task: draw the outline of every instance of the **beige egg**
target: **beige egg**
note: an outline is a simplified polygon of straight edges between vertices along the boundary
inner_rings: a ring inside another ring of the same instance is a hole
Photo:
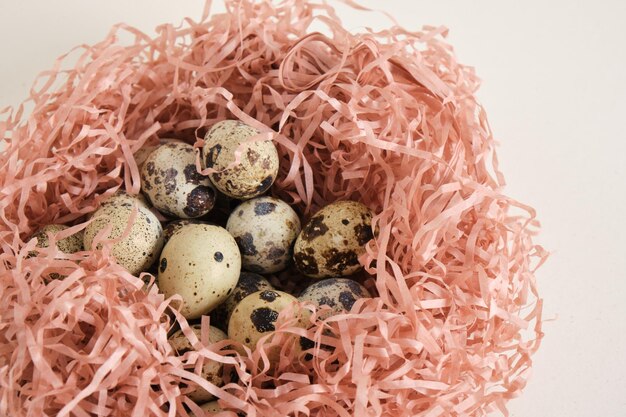
[[[117,263],[124,267],[132,274],[136,275],[148,269],[158,257],[163,245],[162,227],[159,221],[142,199],[125,194],[119,194],[109,198],[92,215],[93,220],[85,229],[83,241],[85,250],[92,250],[92,242],[99,232],[110,225],[112,229],[108,236],[109,240],[116,239],[122,236],[130,221],[134,208],[137,207],[137,213],[128,235],[120,241],[112,245],[111,253],[116,259]]]
[[[182,142],[171,142],[160,146],[150,154],[142,167],[141,174],[141,187],[144,194],[159,211],[167,215],[182,218],[196,218],[207,214],[215,205],[216,193],[208,177],[203,176],[197,172],[195,163],[196,157],[196,152],[192,146]]]
[[[278,155],[275,145],[270,141],[262,141],[246,142],[259,133],[257,130],[237,120],[226,120],[217,123],[210,128],[206,135],[202,161],[205,168],[212,168],[218,171],[209,175],[216,188],[223,193],[231,197],[239,199],[249,199],[265,193],[271,186],[277,177],[279,165]],[[238,164],[229,168],[230,164],[235,163],[237,150],[241,151],[240,159]]]
[[[168,298],[177,294],[184,300],[181,312],[187,319],[197,318],[208,313],[216,307],[230,295],[236,286],[241,267],[241,259],[238,247],[234,239],[225,229],[218,226],[203,224],[190,224],[183,227],[172,236],[164,247],[160,258],[158,276],[158,285],[161,292]]]
[[[222,377],[223,365],[224,364],[204,358],[201,375],[201,377],[219,387],[223,386],[224,382]],[[183,356],[186,352],[194,350],[188,338],[179,330],[169,338],[169,342],[174,351],[177,356]],[[195,390],[187,394],[190,399],[197,402],[202,402],[211,400],[215,397],[198,385]],[[208,341],[208,345],[214,344],[226,339],[227,335],[222,331],[212,326],[209,328]],[[202,342],[201,335],[201,324],[190,326],[200,341]]]
[[[331,307],[331,311],[328,311],[318,316],[323,320],[333,315],[345,312],[349,312],[357,299],[364,298],[368,298],[371,296],[365,287],[353,280],[342,278],[331,278],[322,280],[315,283],[308,287],[298,298],[301,301],[306,301],[311,302],[319,307],[324,306]]]
[[[242,299],[255,292],[274,289],[267,279],[260,275],[253,273],[242,271],[236,286],[230,296],[211,313],[211,324],[227,331],[230,318],[235,308]]]
[[[360,203],[352,201],[339,201],[325,207],[314,215],[303,228],[294,245],[294,260],[297,268],[304,274],[313,278],[323,278],[348,276],[361,269],[358,259],[365,251],[365,245],[373,236],[371,223],[372,213],[367,207]]]
[[[62,252],[69,254],[75,253],[83,250],[83,231],[74,234],[56,242],[56,247]],[[49,239],[48,235],[54,235],[69,228],[68,226],[59,224],[52,224],[45,226],[31,237],[38,239],[37,247],[41,248],[45,248],[49,247]]]
[[[228,333],[229,338],[235,341],[239,342],[253,350],[255,349],[258,342],[261,338],[275,331],[275,324],[278,318],[280,312],[298,300],[296,298],[284,292],[272,290],[263,290],[265,291],[256,292],[244,298],[236,307],[232,314],[229,322]],[[299,316],[298,325],[302,327],[306,327],[306,320],[303,312],[296,312]],[[275,360],[278,352],[270,352],[270,360]]]
[[[301,229],[300,221],[297,214],[287,203],[272,197],[259,197],[240,204],[229,217],[226,227],[236,241],[241,251],[243,268],[252,272],[268,274],[280,271],[286,268],[292,258],[292,246]]]

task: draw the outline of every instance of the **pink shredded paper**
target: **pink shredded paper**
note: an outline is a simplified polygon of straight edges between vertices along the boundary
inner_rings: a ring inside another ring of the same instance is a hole
[[[333,9],[325,3],[301,0],[270,1],[226,0],[227,13],[211,15],[209,2],[200,22],[188,18],[180,27],[161,25],[154,38],[126,25],[117,25],[103,42],[74,50],[79,60],[67,70],[62,56],[53,69],[42,74],[31,91],[32,113],[26,116],[22,107],[0,111],[0,135],[6,146],[0,158],[0,416],[186,416],[203,412],[184,395],[197,384],[216,396],[224,409],[254,416],[481,416],[495,410],[507,415],[506,403],[524,388],[541,338],[541,304],[533,275],[547,253],[531,240],[538,228],[534,210],[506,196],[485,112],[473,96],[480,83],[472,69],[457,62],[441,28],[426,27],[416,33],[396,26],[384,31],[353,34],[343,28]],[[363,202],[377,214],[373,220],[379,231],[362,258],[374,298],[359,300],[350,313],[315,321],[309,330],[296,328],[291,311],[282,312],[277,332],[241,356],[227,341],[208,346],[206,317],[201,340],[149,281],[151,276],[133,277],[115,263],[106,244],[102,250],[66,255],[52,245],[29,257],[36,242],[29,236],[44,224],[63,223],[76,226],[55,236],[56,241],[84,227],[87,215],[120,187],[137,194],[140,182],[134,154],[164,137],[175,137],[200,146],[207,127],[224,118],[240,119],[272,137],[280,152],[281,172],[272,192],[308,216],[326,203],[345,198]],[[204,360],[224,362],[228,382],[221,389],[198,377]],[[181,327],[196,349],[181,357],[175,356],[166,339],[175,324]],[[282,349],[281,362],[269,366],[269,349]],[[303,353],[294,334],[314,341],[313,347]],[[128,45],[117,40],[120,34],[134,38]],[[311,30],[313,24],[326,26],[325,34]],[[50,280],[53,271],[66,278]]]

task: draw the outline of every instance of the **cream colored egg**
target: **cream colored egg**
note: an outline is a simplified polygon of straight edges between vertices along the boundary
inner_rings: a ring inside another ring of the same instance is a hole
[[[56,240],[56,247],[62,252],[69,254],[75,253],[83,250],[83,231],[79,232],[60,240]],[[37,247],[41,248],[45,248],[49,247],[49,239],[48,235],[55,235],[60,232],[69,228],[68,226],[59,224],[53,224],[45,226],[31,237],[38,239]]]
[[[345,312],[349,312],[357,299],[370,297],[369,293],[365,287],[353,280],[342,278],[332,278],[319,281],[306,288],[304,292],[297,298],[301,301],[306,301],[311,302],[319,307],[324,306],[331,307],[331,310],[324,313],[318,317],[323,320],[333,315]]]
[[[263,290],[265,291],[256,292],[244,298],[236,307],[232,314],[229,322],[228,333],[229,338],[235,341],[239,342],[253,350],[255,349],[258,342],[261,338],[275,331],[275,325],[280,312],[298,300],[296,298],[284,292],[273,290]],[[297,324],[302,327],[306,327],[306,319],[303,313],[295,311],[300,316]],[[270,356],[274,359],[277,352],[272,352]]]
[[[274,289],[267,279],[260,275],[253,273],[242,271],[236,286],[230,296],[211,313],[211,323],[220,328],[227,330],[230,317],[235,308],[243,298],[255,292]]]
[[[301,227],[299,218],[295,211],[286,203],[273,197],[259,197],[240,204],[229,217],[226,227],[238,244],[242,255],[242,267],[248,271],[266,274],[274,273],[285,269],[291,260],[293,243],[300,232]]]
[[[170,237],[161,254],[158,273],[158,285],[161,292],[168,298],[178,294],[183,298],[182,314],[188,319],[197,318],[210,312],[229,296],[236,286],[241,267],[241,259],[238,247],[234,239],[225,229],[218,226],[203,224],[190,224],[184,226]]]
[[[259,133],[257,130],[237,120],[226,120],[217,123],[210,128],[206,135],[202,161],[205,168],[212,168],[218,171],[209,175],[216,188],[223,193],[231,197],[239,199],[249,199],[265,193],[271,186],[277,177],[279,165],[278,155],[275,145],[270,141],[260,141],[248,142],[251,138]],[[232,167],[228,166],[236,162],[236,152],[241,152],[238,164]]]
[[[323,278],[348,276],[361,269],[358,259],[365,251],[365,244],[373,238],[371,222],[372,218],[372,213],[367,207],[360,203],[352,201],[339,201],[325,207],[314,215],[303,228],[294,245],[294,260],[297,267],[303,274],[313,278]]]
[[[207,214],[215,205],[216,193],[208,177],[203,176],[197,172],[195,163],[196,157],[196,152],[192,146],[182,142],[171,142],[160,146],[150,154],[141,169],[141,187],[144,194],[157,209],[166,215],[181,218],[196,218]]]
[[[112,245],[111,253],[119,264],[127,269],[130,273],[135,275],[148,269],[158,257],[163,244],[162,228],[159,221],[142,199],[125,194],[118,194],[106,200],[92,216],[92,222],[85,228],[83,243],[86,250],[92,250],[92,243],[97,234],[108,226],[112,228],[108,236],[109,240],[118,239],[123,235],[131,219],[134,208],[137,208],[136,216],[129,232],[125,238]]]
[[[219,387],[223,386],[224,382],[222,377],[223,365],[224,364],[204,358],[201,375],[202,378]],[[169,338],[169,342],[177,356],[183,356],[186,352],[194,350],[188,338],[179,330]],[[195,390],[186,394],[190,399],[197,402],[202,402],[212,400],[214,396],[198,385]],[[226,339],[227,335],[222,331],[212,326],[209,328],[208,341],[208,346],[219,342]],[[201,335],[201,324],[190,326],[200,341],[202,342]]]

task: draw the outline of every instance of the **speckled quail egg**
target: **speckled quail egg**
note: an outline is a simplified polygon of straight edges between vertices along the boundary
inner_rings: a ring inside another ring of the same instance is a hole
[[[103,203],[92,215],[92,221],[85,229],[83,241],[85,250],[91,250],[93,241],[99,232],[110,225],[112,229],[108,237],[109,240],[117,239],[124,234],[132,215],[135,206],[137,209],[137,213],[128,235],[123,239],[112,245],[111,253],[119,264],[126,268],[132,274],[137,274],[149,268],[158,256],[163,245],[162,227],[159,221],[142,199],[122,193],[111,197]]]
[[[286,268],[291,258],[292,252],[292,246],[301,229],[300,221],[297,214],[287,203],[272,197],[259,197],[245,202],[238,206],[229,217],[226,227],[238,244],[242,255],[242,264],[244,269],[254,272],[267,274],[277,272]]]
[[[242,271],[238,279],[237,285],[229,297],[212,312],[211,317],[211,324],[227,331],[230,317],[235,308],[243,298],[255,292],[274,289],[267,279],[260,275],[253,273]]]
[[[229,322],[228,331],[229,338],[235,341],[239,342],[253,350],[255,349],[257,344],[260,339],[275,330],[275,324],[281,311],[298,300],[294,297],[284,292],[273,290],[264,290],[247,296],[237,305],[232,314]],[[306,323],[305,316],[300,312],[296,312],[300,316],[297,325],[305,327]]]
[[[175,233],[185,226],[191,224],[209,224],[208,222],[200,220],[194,219],[181,219],[179,220],[175,220],[168,223],[163,229],[163,233],[164,241],[166,244],[174,233]]]
[[[358,298],[369,298],[370,295],[366,288],[357,282],[350,279],[340,278],[332,278],[319,281],[306,288],[298,299],[301,301],[309,301],[319,307],[323,306],[327,306],[331,307],[332,311],[327,311],[318,317],[323,320],[335,314],[345,312],[349,312]]]
[[[360,203],[352,201],[339,201],[325,207],[314,215],[303,228],[294,245],[294,260],[297,267],[303,274],[313,278],[325,278],[351,275],[361,268],[358,259],[365,251],[365,245],[373,236],[371,223],[372,213],[367,207]]]
[[[223,364],[204,358],[201,375],[200,376],[218,387],[223,385],[222,370],[223,372]],[[169,338],[169,342],[174,351],[177,356],[183,356],[186,352],[194,350],[190,342],[180,329]],[[198,386],[197,389],[186,394],[191,400],[199,402],[208,401],[214,398],[209,392]],[[212,326],[209,328],[208,341],[209,345],[214,344],[226,339],[227,335],[222,331]],[[190,326],[200,341],[202,342],[201,335],[201,324]]]
[[[231,197],[239,199],[248,199],[264,194],[271,186],[277,177],[279,166],[279,160],[275,145],[270,141],[261,141],[247,142],[252,137],[258,134],[257,130],[237,120],[226,120],[217,123],[210,128],[205,137],[202,160],[205,168],[212,168],[218,171],[208,175],[216,188],[223,193]],[[241,151],[239,163],[229,169],[229,165],[236,162],[235,151]]]
[[[157,209],[167,215],[182,218],[196,218],[207,214],[215,205],[216,193],[208,177],[203,176],[196,171],[195,158],[196,152],[192,146],[182,142],[171,142],[160,146],[150,154],[142,167],[141,174],[141,187],[144,194]]]
[[[172,236],[164,247],[160,258],[158,274],[158,285],[160,290],[167,298],[177,294],[181,296],[184,301],[181,312],[187,319],[197,318],[210,312],[228,297],[236,287],[241,267],[241,259],[238,247],[234,239],[225,229],[218,226],[203,224],[190,224],[183,227]]]
[[[60,240],[57,240],[56,245],[58,249],[62,252],[69,254],[75,253],[83,250],[83,231],[79,232]],[[37,247],[42,248],[47,248],[49,245],[49,239],[48,235],[54,235],[69,228],[68,226],[59,224],[52,224],[45,226],[31,237],[38,239]]]

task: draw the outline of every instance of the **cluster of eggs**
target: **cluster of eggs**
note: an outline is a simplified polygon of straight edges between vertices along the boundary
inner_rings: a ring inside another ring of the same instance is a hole
[[[73,235],[57,242],[59,250],[70,253],[94,248],[94,243],[112,239],[111,252],[117,262],[134,275],[149,270],[155,263],[159,290],[166,296],[181,299],[180,312],[186,319],[193,320],[209,314],[212,322],[207,343],[212,344],[228,339],[254,350],[259,339],[273,331],[280,312],[298,301],[306,301],[318,306],[328,306],[321,318],[350,310],[357,299],[371,296],[357,281],[345,278],[361,269],[358,257],[364,253],[366,243],[373,238],[371,210],[359,202],[339,201],[322,208],[302,227],[298,214],[284,201],[264,194],[270,189],[278,174],[279,160],[275,145],[269,140],[250,140],[260,132],[239,121],[226,120],[213,125],[207,132],[202,150],[175,139],[162,140],[160,145],[149,149],[139,158],[142,195],[133,196],[119,192],[102,203],[81,236]],[[316,280],[296,297],[273,286],[268,277],[294,266],[302,278]],[[223,383],[220,364],[209,361],[203,367],[201,376],[218,386]],[[193,348],[183,332],[179,331],[170,336],[170,343],[175,353],[181,356]],[[239,203],[222,222],[210,217],[220,198]],[[37,234],[39,247],[48,246],[48,233],[56,233],[68,226],[50,225]],[[210,401],[213,396],[199,387],[188,396],[199,403]],[[300,310],[297,324],[306,328],[309,318]],[[209,171],[209,175],[202,175],[195,164],[198,151],[202,168]],[[163,228],[153,209],[170,219]],[[193,325],[192,329],[200,339],[200,325]]]

